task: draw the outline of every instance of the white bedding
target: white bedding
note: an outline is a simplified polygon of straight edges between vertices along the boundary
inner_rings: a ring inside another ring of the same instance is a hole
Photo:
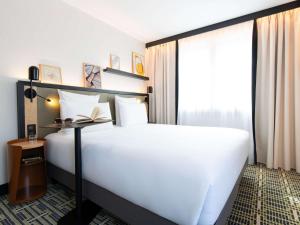
[[[178,224],[187,225],[207,225],[214,224],[229,196],[247,157],[249,145],[248,133],[237,129],[179,126],[149,124],[132,127],[117,127],[104,129],[100,131],[82,133],[82,146],[83,176],[88,180],[128,200]],[[74,173],[74,152],[73,133],[69,134],[54,133],[47,136],[48,144],[48,161],[65,170]]]

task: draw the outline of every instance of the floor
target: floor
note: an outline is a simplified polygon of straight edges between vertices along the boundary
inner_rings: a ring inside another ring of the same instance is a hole
[[[252,225],[256,224],[267,225],[277,225],[281,224],[288,225],[300,225],[300,176],[293,171],[287,172],[280,170],[271,170],[267,169],[262,165],[257,166],[248,166],[242,179],[238,196],[235,202],[232,213],[228,219],[228,225]],[[47,194],[42,198],[32,203],[15,206],[8,204],[6,196],[0,196],[0,224],[6,225],[15,224],[44,224],[55,224],[58,219],[69,211],[74,205],[74,201],[73,194],[61,186],[53,184],[49,185]],[[92,224],[111,225],[124,225],[124,223],[111,216],[103,210],[94,220]]]
[[[240,224],[251,225],[258,224],[265,225],[300,225],[300,174],[298,174],[294,171],[274,170],[266,169],[262,164],[257,166],[248,166],[242,179],[237,199],[234,204],[232,213],[228,219],[228,225]]]

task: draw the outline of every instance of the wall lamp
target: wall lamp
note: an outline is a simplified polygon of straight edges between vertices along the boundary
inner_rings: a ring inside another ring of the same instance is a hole
[[[151,86],[147,86],[147,92],[148,94],[152,94],[153,92],[153,87]],[[149,103],[149,99],[147,96],[145,100],[146,101]]]
[[[39,80],[39,69],[37,67],[33,66],[31,66],[28,71],[30,83],[30,88],[27,88],[24,93],[25,97],[29,98],[32,103],[34,97],[35,98],[37,96],[45,100],[46,101],[51,102],[51,99],[47,98],[44,97],[38,94],[37,91],[32,88],[32,81],[35,80]]]
[[[152,86],[148,86],[147,89],[148,94],[149,93],[153,93],[153,87]]]

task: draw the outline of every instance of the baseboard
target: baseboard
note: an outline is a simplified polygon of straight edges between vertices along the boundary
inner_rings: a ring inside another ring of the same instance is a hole
[[[8,184],[7,183],[5,184],[0,185],[0,195],[4,195],[8,193]]]

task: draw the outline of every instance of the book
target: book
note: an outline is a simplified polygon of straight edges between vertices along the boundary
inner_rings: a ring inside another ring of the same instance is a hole
[[[27,165],[27,164],[31,164],[37,162],[43,161],[43,158],[41,157],[31,157],[29,158],[23,158],[22,161],[23,163]]]
[[[95,107],[92,112],[91,116],[79,115],[78,116],[78,117],[82,117],[82,119],[78,119],[74,122],[79,124],[84,123],[90,123],[94,122],[97,123],[104,122],[109,120],[110,119],[106,117],[102,117],[100,116],[100,112],[99,107]]]

